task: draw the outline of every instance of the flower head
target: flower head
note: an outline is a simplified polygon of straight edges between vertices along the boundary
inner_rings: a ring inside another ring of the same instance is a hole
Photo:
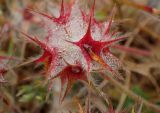
[[[98,23],[94,18],[94,14],[95,0],[89,14],[85,13],[81,10],[79,6],[77,1],[73,4],[69,8],[65,10],[65,6],[63,4],[63,0],[62,1],[60,15],[58,18],[50,16],[44,13],[33,11],[31,12],[40,15],[44,22],[44,27],[47,31],[48,34],[43,42],[35,37],[32,37],[24,33],[28,38],[38,44],[44,51],[40,58],[37,59],[38,62],[45,62],[47,65],[47,71],[50,76],[51,81],[53,78],[60,77],[61,81],[63,87],[66,82],[68,87],[67,86],[66,93],[71,86],[76,80],[86,80],[88,73],[96,68],[107,68],[112,74],[116,75],[116,71],[121,63],[116,57],[111,54],[110,47],[113,43],[120,41],[126,38],[126,35],[117,37],[115,33],[111,33],[110,30],[111,25],[113,16],[111,18],[108,23]],[[89,15],[89,17],[85,16]]]

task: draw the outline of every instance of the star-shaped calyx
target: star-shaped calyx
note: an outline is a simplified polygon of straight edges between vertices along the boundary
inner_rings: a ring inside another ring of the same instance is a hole
[[[87,73],[85,69],[84,69],[80,62],[77,61],[74,65],[72,65],[68,63],[65,61],[67,65],[67,66],[64,67],[56,76],[51,78],[50,81],[49,86],[50,84],[49,88],[49,92],[51,91],[53,80],[58,77],[60,77],[61,83],[61,87],[60,100],[63,101],[64,99],[64,98],[69,91],[72,87],[72,85],[76,82],[78,81],[76,80],[86,81],[87,83],[87,75],[86,77]],[[66,84],[66,88],[65,90],[65,86]],[[64,90],[64,94],[63,92]]]
[[[43,49],[43,53],[40,57],[35,60],[35,62],[40,63],[42,62],[45,63],[45,67],[47,74],[50,74],[51,72],[52,70],[53,72],[52,68],[53,70],[56,65],[58,56],[58,52],[56,48],[51,47],[37,38],[35,37],[30,36],[30,35],[24,33],[24,32],[20,32],[27,37],[29,39],[37,44]]]
[[[60,24],[65,24],[67,22],[70,15],[71,10],[70,7],[67,9],[67,12],[64,8],[64,0],[62,0],[61,4],[60,15],[57,17],[52,16],[45,13],[36,11],[29,9],[28,10],[32,12],[40,15],[45,18],[47,18],[55,23]],[[70,5],[72,5],[71,3]]]
[[[96,23],[92,23],[93,17],[95,2],[95,0],[92,8],[90,12],[90,15],[88,28],[86,33],[79,41],[75,42],[68,41],[68,42],[73,44],[79,47],[81,50],[87,62],[88,66],[88,71],[90,71],[90,64],[92,60],[93,60],[99,63],[113,73],[114,73],[112,68],[105,62],[101,55],[102,54],[104,54],[104,52],[109,52],[109,46],[114,43],[122,40],[128,37],[126,36],[122,36],[114,39],[110,39],[106,41],[100,41],[95,40],[92,36],[92,31],[91,33],[92,28],[92,26],[93,28]],[[104,34],[104,38],[109,37],[107,37],[111,26],[112,18],[111,19],[108,25]]]
[[[50,37],[52,37],[54,32],[56,31],[56,28],[61,27],[59,28],[63,28],[64,24],[65,26],[69,20],[69,19],[71,12],[71,8],[73,4],[72,1],[68,6],[68,7],[64,5],[64,0],[62,0],[61,4],[60,13],[58,17],[57,17],[41,12],[30,9],[28,9],[29,12],[34,14],[35,15],[40,16],[38,17],[42,17],[43,23],[42,22],[42,27],[47,31],[48,35],[45,39],[45,41],[49,42],[50,41]],[[66,7],[68,8],[65,8]]]

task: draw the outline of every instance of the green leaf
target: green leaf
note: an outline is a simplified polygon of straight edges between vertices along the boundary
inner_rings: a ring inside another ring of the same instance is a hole
[[[33,94],[31,91],[31,93],[23,95],[19,100],[21,102],[25,102],[23,103],[28,102],[32,101],[35,95],[34,91]]]
[[[140,86],[136,85],[135,86],[134,85],[132,89],[133,91],[134,92],[138,95],[145,99],[149,99],[149,95],[146,95],[148,94],[144,92]]]

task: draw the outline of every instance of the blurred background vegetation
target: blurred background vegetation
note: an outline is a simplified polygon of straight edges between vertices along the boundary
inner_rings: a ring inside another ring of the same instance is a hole
[[[0,56],[14,56],[17,60],[10,60],[6,66],[8,70],[4,77],[7,83],[0,83],[0,113],[56,113],[61,112],[62,108],[64,113],[67,108],[74,110],[79,109],[75,103],[80,103],[83,108],[86,100],[86,88],[79,81],[74,85],[71,92],[67,96],[63,104],[60,107],[56,100],[57,95],[56,91],[51,93],[47,101],[45,99],[48,93],[47,90],[46,80],[44,73],[43,65],[36,64],[31,61],[41,53],[41,49],[36,45],[25,40],[15,29],[21,30],[27,33],[33,34],[42,37],[44,35],[38,24],[40,24],[40,18],[28,13],[26,9],[33,9],[36,11],[45,12],[54,16],[58,16],[61,0],[0,0]],[[152,103],[154,105],[160,105],[160,88],[159,90],[160,82],[160,16],[159,18],[160,0],[97,0],[96,3],[95,16],[98,21],[105,21],[109,18],[112,8],[116,4],[117,11],[113,26],[118,31],[123,33],[128,32],[132,32],[132,35],[125,41],[121,43],[123,45],[149,51],[151,52],[151,56],[145,56],[132,52],[126,52],[119,50],[113,50],[114,53],[125,65],[129,69],[130,73],[124,80],[123,87],[140,96],[148,102]],[[109,98],[112,103],[112,105],[118,112],[124,109],[128,109],[128,112],[137,113],[160,113],[160,111],[156,111],[152,105],[147,105],[135,99],[130,95],[122,90],[111,81],[105,81],[98,77],[95,77],[95,82],[97,86],[102,92],[106,94],[106,98]],[[108,105],[93,91],[91,99],[93,103],[91,109],[91,113],[102,113],[108,109]],[[89,8],[91,0],[81,0],[81,5]],[[75,94],[77,98],[70,98]],[[64,0],[66,4],[68,0]],[[80,109],[79,113],[83,113]]]

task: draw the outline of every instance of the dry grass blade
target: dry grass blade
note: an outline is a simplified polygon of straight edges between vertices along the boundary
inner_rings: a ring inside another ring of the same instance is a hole
[[[110,81],[114,86],[118,88],[122,91],[124,91],[127,95],[133,99],[135,100],[133,101],[140,102],[144,103],[144,106],[145,104],[148,108],[149,107],[157,112],[160,112],[160,106],[158,106],[146,100],[134,93],[119,82],[110,76],[108,76],[104,74],[103,76],[107,77],[106,76],[110,79]]]

